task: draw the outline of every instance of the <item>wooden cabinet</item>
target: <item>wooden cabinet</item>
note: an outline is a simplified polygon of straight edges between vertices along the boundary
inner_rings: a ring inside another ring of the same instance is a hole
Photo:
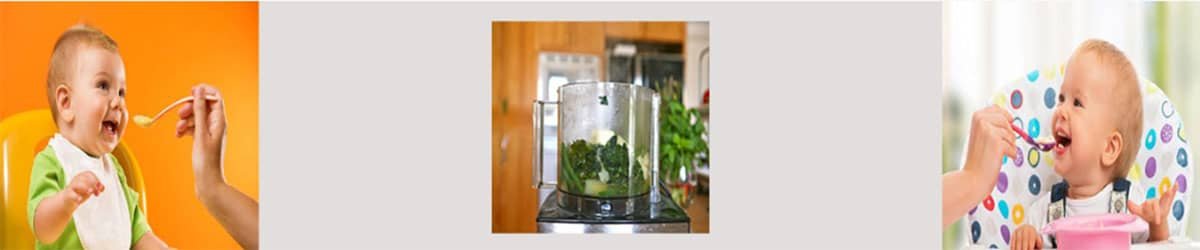
[[[686,24],[683,22],[648,22],[644,24],[642,39],[646,40],[664,42],[678,43],[682,44],[686,38]]]
[[[682,44],[686,37],[686,22],[605,22],[605,33],[608,37],[631,40],[676,43]]]
[[[589,54],[604,58],[605,48],[606,39],[611,38],[626,40],[671,43],[683,44],[686,37],[686,24],[682,22],[524,22],[510,24],[532,27],[532,37],[535,51],[547,51]]]
[[[570,27],[569,23],[561,22],[537,22],[531,24],[534,28],[534,36],[538,50],[545,50],[562,51],[569,50],[572,46]]]
[[[536,22],[528,24],[535,27],[533,36],[536,42],[536,47],[538,51],[548,51],[592,54],[598,56],[603,56],[605,38],[604,35],[604,24],[600,22]]]
[[[607,22],[605,25],[605,35],[609,37],[634,40],[641,39],[644,32],[643,30],[644,26],[642,22]]]
[[[605,25],[601,22],[574,22],[569,25],[568,31],[572,39],[573,44],[572,51],[574,52],[595,55],[602,58],[604,57],[605,43]]]
[[[492,162],[492,232],[498,233],[534,232],[536,230],[537,194],[530,184],[532,176],[532,103],[536,96],[537,52],[535,43],[557,44],[559,37],[535,39],[535,34],[548,29],[557,29],[561,27],[533,25],[528,23],[494,22],[492,26],[492,129],[491,140]]]

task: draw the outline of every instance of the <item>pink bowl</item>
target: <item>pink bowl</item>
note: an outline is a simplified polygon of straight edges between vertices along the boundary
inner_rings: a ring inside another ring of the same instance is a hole
[[[1088,215],[1072,216],[1054,221],[1042,228],[1042,233],[1055,235],[1058,249],[1066,250],[1077,249],[1130,249],[1132,232],[1148,231],[1148,224],[1134,215],[1126,214],[1102,214],[1098,215]]]

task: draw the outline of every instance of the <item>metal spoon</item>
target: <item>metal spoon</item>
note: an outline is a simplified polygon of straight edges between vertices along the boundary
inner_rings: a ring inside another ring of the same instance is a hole
[[[150,117],[143,115],[134,115],[134,123],[142,127],[148,127],[158,120],[160,118],[168,111],[179,105],[184,103],[194,101],[194,96],[189,96],[180,99],[169,105],[164,108],[154,116]],[[214,101],[218,100],[218,97],[214,95],[209,95],[204,98],[210,101]]]

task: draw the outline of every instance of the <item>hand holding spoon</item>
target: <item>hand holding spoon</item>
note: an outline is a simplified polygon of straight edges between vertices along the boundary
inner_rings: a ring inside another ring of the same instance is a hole
[[[149,127],[165,114],[168,111],[184,103],[190,102],[194,100],[194,96],[189,96],[180,99],[169,105],[164,108],[153,117],[142,115],[138,115],[134,116],[134,123],[142,127]],[[214,95],[209,95],[204,98],[210,101],[214,101],[218,100],[218,97]]]

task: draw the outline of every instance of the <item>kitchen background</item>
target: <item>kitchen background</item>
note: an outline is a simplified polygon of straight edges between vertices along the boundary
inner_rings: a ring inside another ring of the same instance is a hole
[[[538,204],[553,188],[535,188],[534,152],[533,101],[538,100],[556,100],[556,88],[569,82],[590,80],[633,83],[661,90],[675,85],[684,105],[698,110],[702,121],[707,125],[708,95],[709,26],[707,22],[679,22],[651,21],[647,22],[493,22],[492,27],[492,231],[496,233],[516,233],[535,232]],[[692,223],[692,232],[708,233],[708,164],[703,161],[698,163],[693,174],[683,176],[685,185],[673,189],[684,202]],[[548,171],[555,169],[555,110],[547,108],[543,114],[547,120],[544,163]],[[557,176],[552,172],[541,175],[551,182]]]
[[[1113,43],[1129,57],[1140,76],[1157,83],[1174,104],[1186,124],[1200,124],[1200,88],[1200,73],[1193,70],[1200,65],[1200,47],[1191,45],[1200,43],[1200,28],[1194,25],[1200,17],[1200,3],[1150,3],[1119,1],[991,2],[949,1],[943,4],[942,159],[942,173],[959,169],[963,160],[971,113],[989,104],[988,96],[1000,85],[1022,76],[1031,69],[1065,62],[1078,44],[1087,38],[1099,38]],[[943,231],[943,248],[957,249],[964,245],[967,234],[961,220]],[[1192,216],[1187,229],[1188,238],[1200,240],[1200,217]],[[1198,200],[1193,198],[1190,207],[1195,207]]]

